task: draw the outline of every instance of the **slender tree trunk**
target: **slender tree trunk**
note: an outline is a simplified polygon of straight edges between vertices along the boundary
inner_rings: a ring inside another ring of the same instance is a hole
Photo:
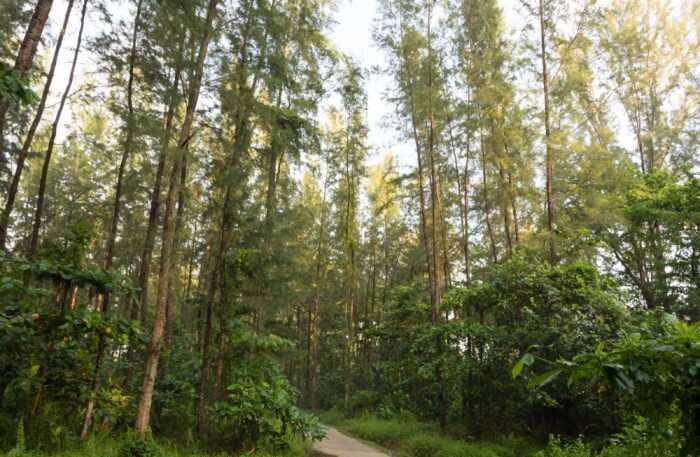
[[[117,180],[115,186],[115,195],[109,232],[107,238],[105,259],[104,264],[106,269],[111,269],[113,261],[114,253],[119,221],[123,188],[123,181],[127,163],[133,150],[135,123],[134,115],[133,96],[134,75],[136,55],[136,50],[139,28],[139,24],[141,12],[142,0],[138,0],[135,16],[131,41],[131,47],[129,59],[129,66],[127,88],[127,119],[125,128],[126,132],[123,151],[117,174]]]
[[[43,115],[50,90],[59,56],[72,9],[74,4],[74,0],[69,0],[67,6],[63,24],[58,36],[55,49],[39,103],[37,107],[35,115],[23,143],[22,148],[17,158],[17,165],[11,181],[2,215],[0,219],[0,249],[4,250],[6,246],[8,228],[25,163],[37,129]]]
[[[149,353],[139,407],[135,423],[135,431],[140,438],[144,438],[149,422],[151,405],[165,323],[165,315],[171,270],[170,266],[175,228],[174,222],[180,177],[180,169],[189,142],[191,138],[191,130],[199,96],[204,69],[204,64],[212,33],[213,23],[217,5],[217,0],[210,0],[208,5],[206,21],[202,39],[199,49],[196,69],[190,85],[187,108],[181,131],[178,147],[179,157],[175,157],[171,173],[163,225],[163,233],[155,321],[149,349]]]
[[[61,98],[54,122],[52,126],[50,137],[43,163],[36,206],[35,211],[32,232],[28,252],[28,257],[32,258],[36,252],[38,245],[39,233],[41,226],[44,208],[44,203],[48,173],[55,143],[57,132],[64,107],[72,86],[82,41],[85,19],[87,8],[88,0],[84,0],[81,16],[80,26],[72,63],[67,84]]]
[[[34,10],[16,58],[14,69],[22,76],[26,75],[31,69],[40,39],[53,4],[53,0],[38,0]],[[7,162],[4,151],[4,137],[7,113],[10,107],[9,102],[0,99],[0,170],[4,170],[6,166]]]
[[[220,316],[219,323],[219,330],[217,346],[216,377],[215,375],[215,395],[217,399],[222,399],[225,393],[224,382],[225,355],[226,351],[226,320],[224,316]]]
[[[211,341],[213,308],[217,290],[219,291],[220,315],[223,320],[225,313],[224,307],[227,301],[227,289],[225,256],[231,242],[232,232],[235,220],[237,198],[233,182],[239,167],[240,157],[250,142],[252,133],[248,121],[258,81],[258,73],[255,74],[252,85],[248,88],[248,38],[252,24],[252,15],[249,14],[239,52],[238,65],[238,82],[239,92],[238,102],[233,111],[233,125],[235,129],[235,137],[230,160],[230,165],[225,172],[223,186],[225,188],[218,247],[212,254],[211,278],[208,291],[205,322],[201,340],[202,364],[200,368],[200,379],[197,388],[197,398],[195,410],[197,431],[201,436],[204,431],[206,402],[206,393],[209,382],[210,372],[209,362]]]
[[[197,404],[196,408],[197,430],[200,436],[203,432],[205,423],[206,393],[209,382],[210,370],[209,364],[213,307],[217,289],[219,293],[220,319],[225,319],[225,307],[228,303],[227,275],[225,256],[231,242],[232,233],[235,222],[236,207],[236,199],[234,185],[230,182],[234,176],[232,170],[237,170],[240,161],[240,157],[250,141],[250,129],[248,125],[248,110],[236,113],[236,137],[233,147],[230,169],[227,173],[226,188],[222,212],[218,248],[213,260],[212,276],[208,292],[205,325],[202,341],[202,364],[200,370],[200,380],[197,390]]]
[[[470,139],[468,133],[467,142],[467,155],[465,159],[465,167],[463,177],[460,172],[460,168],[451,121],[448,125],[450,142],[450,148],[452,151],[454,162],[459,199],[458,203],[460,218],[460,230],[462,237],[462,244],[465,266],[464,272],[465,274],[465,285],[468,287],[470,283],[470,253],[469,249],[468,204],[469,172],[469,145]]]
[[[202,359],[202,364],[200,370],[200,379],[197,392],[196,417],[196,425],[197,433],[201,436],[204,431],[206,398],[206,390],[209,380],[209,362],[213,313],[213,309],[218,283],[218,275],[225,272],[219,270],[219,256],[217,256],[213,266],[206,304],[204,328],[202,332],[202,343],[201,347]]]
[[[175,228],[173,243],[174,248],[172,253],[170,277],[166,308],[166,324],[165,343],[169,344],[172,338],[173,326],[173,316],[175,316],[176,298],[176,283],[180,283],[180,274],[179,265],[180,261],[179,254],[177,247],[183,240],[184,217],[186,206],[186,198],[187,196],[185,191],[187,182],[187,157],[183,157],[180,169],[180,180],[178,193]]]
[[[151,198],[147,229],[138,272],[139,293],[136,302],[131,305],[129,320],[140,320],[142,328],[145,328],[148,299],[148,289],[153,248],[154,248],[160,210],[162,179],[164,175],[170,141],[172,134],[175,111],[178,98],[177,93],[181,76],[180,61],[176,66],[174,78],[170,91],[170,95],[164,121],[164,130],[160,141],[159,156]],[[135,351],[132,342],[130,342],[127,357],[129,364],[125,378],[124,385],[130,387],[136,366]]]
[[[508,173],[508,184],[509,194],[512,212],[514,233],[515,237],[515,242],[518,243],[520,242],[520,234],[519,221],[515,195],[513,186],[512,175],[511,173]]]
[[[115,244],[118,227],[124,174],[127,162],[133,148],[133,88],[136,47],[142,0],[139,0],[134,23],[129,61],[129,74],[127,88],[127,104],[128,114],[126,130],[126,138],[123,152],[117,175],[117,180],[115,188],[115,197],[109,233],[108,233],[104,265],[105,270],[111,270],[113,262]],[[93,373],[92,387],[85,414],[81,435],[81,439],[85,439],[91,426],[97,391],[99,387],[100,363],[103,358],[103,353],[106,349],[105,334],[100,334],[98,344],[98,352],[96,356],[95,369]],[[109,311],[112,295],[108,292],[103,295],[102,311],[105,315]]]
[[[133,321],[140,317],[141,323],[145,325],[148,296],[148,287],[153,250],[155,242],[161,203],[161,194],[162,180],[168,155],[176,108],[179,98],[177,94],[180,83],[181,73],[182,47],[180,47],[174,75],[174,79],[171,87],[168,105],[165,117],[164,129],[160,144],[159,157],[151,197],[147,229],[140,263],[138,281],[139,287],[138,306],[134,307],[130,316]]]
[[[319,409],[318,394],[318,376],[320,349],[320,301],[322,284],[325,276],[324,271],[324,242],[326,226],[326,213],[325,208],[327,191],[329,183],[328,178],[325,178],[320,210],[320,217],[316,258],[316,264],[314,276],[314,295],[309,313],[310,344],[309,345],[310,358],[308,377],[308,396],[311,409],[315,411]]]
[[[500,195],[502,215],[503,215],[504,230],[506,241],[507,256],[511,256],[513,251],[513,243],[511,231],[511,214],[509,206],[508,190],[508,186],[505,169],[500,163],[498,167],[501,189],[501,195]]]
[[[498,259],[494,234],[490,218],[490,205],[488,193],[488,188],[487,173],[484,141],[483,136],[483,130],[480,134],[481,167],[482,175],[483,197],[484,214],[490,243],[492,258],[493,262],[497,264]]]
[[[546,214],[550,263],[554,264],[556,261],[556,255],[554,239],[554,225],[553,178],[553,153],[551,143],[550,109],[549,94],[549,87],[546,51],[546,36],[544,10],[544,0],[539,0],[540,43],[541,48],[542,81],[543,87],[544,109],[545,137],[545,148],[546,152],[545,161],[545,188]]]
[[[434,285],[431,289],[431,303],[433,323],[439,321],[442,283],[441,265],[439,261],[439,250],[438,246],[442,223],[441,208],[439,188],[439,178],[438,165],[436,157],[436,135],[435,118],[433,110],[433,67],[432,36],[431,29],[433,0],[428,0],[428,21],[427,25],[428,45],[428,106],[429,110],[428,119],[428,157],[430,168],[431,216],[431,225],[433,276]]]
[[[346,206],[344,239],[346,260],[349,273],[346,277],[345,322],[346,326],[345,345],[344,390],[344,410],[349,411],[352,389],[352,377],[354,356],[355,330],[356,282],[355,247],[355,234],[353,229],[356,223],[357,204],[356,200],[355,165],[354,160],[351,160],[349,139],[346,135],[345,156],[345,174],[347,202]]]

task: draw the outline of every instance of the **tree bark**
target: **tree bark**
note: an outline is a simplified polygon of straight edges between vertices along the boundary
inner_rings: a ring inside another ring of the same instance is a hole
[[[180,168],[189,142],[191,138],[191,130],[200,91],[206,57],[212,33],[212,28],[218,0],[210,0],[207,9],[207,15],[203,34],[199,49],[196,70],[190,85],[187,108],[181,131],[178,147],[179,157],[175,157],[170,178],[170,183],[167,196],[163,227],[163,232],[155,320],[149,348],[149,352],[142,390],[141,398],[135,423],[135,432],[139,438],[144,438],[149,422],[152,399],[165,323],[165,315],[171,270],[170,266],[175,228],[176,205],[180,180]]]
[[[67,27],[75,0],[69,0],[68,3],[63,23],[57,39],[55,49],[39,103],[32,122],[28,131],[17,159],[17,164],[9,187],[4,209],[0,221],[0,249],[6,249],[7,233],[23,170],[35,134],[42,117],[46,104],[55,72],[56,67]]]

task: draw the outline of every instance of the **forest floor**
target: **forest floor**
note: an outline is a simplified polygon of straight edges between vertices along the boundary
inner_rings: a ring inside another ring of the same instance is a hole
[[[375,449],[363,443],[340,432],[334,428],[328,427],[326,436],[322,441],[315,444],[313,449],[323,455],[338,457],[390,457],[386,454],[382,453]]]

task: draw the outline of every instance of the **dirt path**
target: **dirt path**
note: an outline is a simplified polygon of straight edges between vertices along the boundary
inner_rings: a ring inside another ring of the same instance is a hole
[[[389,457],[388,455],[380,452],[355,439],[343,434],[334,428],[328,427],[326,436],[324,440],[314,445],[314,450],[326,455],[338,457]]]

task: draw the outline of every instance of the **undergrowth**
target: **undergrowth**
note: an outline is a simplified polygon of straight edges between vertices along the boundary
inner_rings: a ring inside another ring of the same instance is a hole
[[[195,449],[183,449],[167,443],[158,443],[151,439],[142,441],[134,439],[130,434],[117,439],[109,438],[90,438],[85,443],[57,452],[46,452],[38,450],[32,450],[24,449],[20,443],[4,455],[0,452],[0,456],[13,457],[231,457],[235,455],[227,452],[209,453]],[[247,451],[241,454],[247,457],[304,457],[308,455],[309,445],[301,441],[290,442],[290,448],[284,451],[260,449],[252,451]]]
[[[370,416],[364,416],[353,418],[344,418],[342,413],[331,411],[321,415],[322,421],[326,424],[336,426],[342,430],[360,438],[380,445],[397,452],[401,455],[409,457],[518,457],[530,455],[532,452],[528,446],[518,440],[506,437],[496,442],[468,442],[464,440],[442,434],[436,425],[421,423],[411,419],[401,420],[388,420]]]

